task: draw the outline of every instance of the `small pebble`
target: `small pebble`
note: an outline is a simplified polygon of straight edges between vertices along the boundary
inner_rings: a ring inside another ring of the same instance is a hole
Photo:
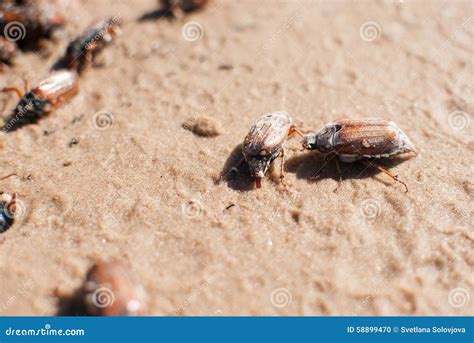
[[[184,122],[182,126],[185,129],[190,131],[199,136],[206,137],[214,137],[218,136],[222,133],[222,129],[220,123],[214,119],[204,115],[195,118],[191,118]]]
[[[233,66],[228,64],[225,64],[221,65],[217,68],[220,70],[232,70],[233,68]]]

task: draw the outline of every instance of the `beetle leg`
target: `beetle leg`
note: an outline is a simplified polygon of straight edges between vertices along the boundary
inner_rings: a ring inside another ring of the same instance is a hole
[[[398,180],[398,176],[391,173],[387,170],[384,168],[374,164],[371,161],[367,160],[368,163],[373,167],[379,171],[382,172],[387,175],[394,180],[402,184],[405,188],[405,192],[408,192],[408,188],[405,182],[404,182],[399,179]]]
[[[29,81],[26,79],[24,79],[24,89],[25,93],[28,93],[30,89]]]
[[[244,163],[245,159],[243,156],[236,165],[230,169],[230,172],[238,172],[238,171],[242,165]]]
[[[314,180],[319,178],[319,176],[320,172],[324,171],[324,169],[328,163],[329,163],[331,159],[336,157],[336,155],[332,156],[333,155],[327,155],[324,157],[325,161],[324,165],[319,168],[313,175],[309,177],[309,180]]]
[[[297,133],[299,136],[304,137],[304,134],[297,128],[295,127],[297,126],[292,125],[289,129],[288,136],[290,136],[294,133]]]
[[[93,61],[92,48],[90,48],[86,50],[85,55],[85,61],[82,69],[85,70],[90,66],[92,65]]]
[[[333,192],[336,192],[341,184],[342,184],[342,175],[338,158],[334,158],[339,178],[337,186],[334,190]]]
[[[10,214],[14,216],[15,214],[17,209],[16,206],[17,193],[13,193],[12,198],[12,199],[8,205],[8,211]]]
[[[284,148],[282,148],[280,156],[281,157],[280,172],[280,182],[284,184],[284,182],[283,180],[285,176],[284,165],[285,167],[285,152]]]
[[[2,90],[2,92],[6,93],[11,92],[15,92],[21,100],[23,97],[23,93],[19,88],[15,87],[4,87]]]
[[[121,34],[122,33],[122,29],[118,26],[113,26],[111,29],[111,33],[113,37],[114,37]]]

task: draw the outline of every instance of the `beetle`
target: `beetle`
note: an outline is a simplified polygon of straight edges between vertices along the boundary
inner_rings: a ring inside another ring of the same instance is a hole
[[[35,5],[36,0],[0,0],[0,9],[2,10],[6,9],[10,7],[17,6],[28,6]]]
[[[44,9],[34,6],[14,6],[6,9],[0,13],[0,30],[4,35],[21,44],[25,42],[35,42],[42,38],[50,38],[54,30],[64,25],[65,21],[64,16],[57,12],[48,9]]]
[[[115,17],[97,21],[96,21],[91,24],[78,36],[68,44],[65,55],[65,60],[68,65],[68,68],[76,70],[80,74],[90,65],[93,63],[95,57],[103,48],[111,43],[116,35],[120,33],[120,17]]]
[[[17,194],[15,193],[11,195],[5,193],[1,193],[0,196],[0,233],[7,231],[13,223],[15,218],[16,209],[17,203]]]
[[[201,9],[205,7],[209,1],[207,0],[159,0],[160,5],[162,10],[170,13],[170,15],[176,15],[175,10],[177,8],[181,10],[182,12],[186,13],[195,11]]]
[[[52,74],[48,77],[40,82],[37,86],[30,90],[27,81],[25,81],[25,94],[18,87],[6,87],[1,90],[4,92],[15,92],[20,99],[13,112],[3,123],[0,123],[0,128],[7,131],[29,123],[33,123],[68,101],[71,98],[78,93],[79,88],[78,83],[78,74],[72,71],[64,70]]]
[[[283,180],[284,176],[284,145],[288,137],[294,133],[303,134],[292,124],[292,120],[288,112],[278,111],[266,114],[259,119],[253,124],[244,140],[242,147],[242,151],[243,157],[235,168],[231,168],[234,172],[242,165],[244,161],[248,164],[250,171],[251,177],[255,179],[257,188],[261,188],[261,180],[264,176],[273,160],[280,156],[281,158],[280,179]]]
[[[389,158],[396,155],[413,152],[416,153],[414,145],[407,136],[394,122],[376,118],[356,120],[348,119],[340,119],[325,125],[317,132],[310,133],[305,135],[302,143],[304,149],[317,150],[324,155],[334,154],[343,162],[349,163],[361,160],[365,160],[372,166],[405,186],[405,190],[408,191],[407,185],[387,170],[369,161],[374,159]],[[342,181],[339,165],[336,158],[336,165],[339,173],[340,181]]]
[[[84,302],[88,314],[95,316],[132,316],[143,315],[147,312],[146,299],[146,294],[136,275],[132,271],[128,265],[120,261],[100,261],[93,266],[89,271],[82,289],[84,297]]]

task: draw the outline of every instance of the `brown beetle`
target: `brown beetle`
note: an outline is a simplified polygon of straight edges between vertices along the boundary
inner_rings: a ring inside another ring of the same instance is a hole
[[[41,9],[35,6],[17,6],[13,7],[10,7],[0,13],[0,29],[2,33],[6,38],[19,44],[35,42],[43,38],[50,38],[53,31],[63,25],[65,21],[64,17],[57,12],[46,9]]]
[[[120,19],[117,17],[101,20],[93,23],[85,29],[83,33],[70,42],[66,50],[65,61],[70,69],[76,70],[80,75],[87,67],[93,63],[95,57],[103,48],[111,43],[116,35],[120,33]]]
[[[3,88],[2,92],[14,92],[19,96],[20,100],[10,116],[2,123],[0,123],[0,128],[7,131],[29,123],[33,123],[68,101],[71,98],[78,93],[78,78],[77,73],[70,71],[64,70],[52,74],[47,78],[40,82],[37,86],[30,90],[27,82],[25,82],[25,94],[19,88],[13,87],[7,87]]]
[[[303,142],[303,148],[311,150],[317,150],[324,154],[334,154],[343,162],[352,162],[364,159],[371,165],[378,170],[386,174],[396,181],[402,183],[408,192],[408,188],[405,183],[385,169],[370,162],[370,159],[388,158],[395,155],[412,152],[415,152],[415,147],[403,131],[393,122],[380,119],[366,119],[362,120],[340,119],[326,125],[316,133],[312,133],[305,135]],[[335,159],[340,176],[340,181],[342,179],[339,166]]]
[[[273,112],[263,116],[258,120],[254,124],[245,138],[242,147],[243,158],[233,170],[237,169],[245,160],[249,166],[251,177],[256,179],[256,188],[261,188],[261,180],[264,176],[273,160],[280,156],[282,160],[280,171],[280,179],[284,179],[284,145],[288,137],[295,132],[301,135],[300,131],[292,124],[292,120],[288,113],[284,112]]]
[[[0,233],[7,231],[13,223],[15,217],[17,202],[17,194],[15,193],[11,195],[3,193],[0,193]],[[3,179],[5,178],[0,178]]]
[[[36,0],[0,0],[0,10],[4,10],[11,7],[16,6],[28,6],[35,5]]]
[[[139,282],[136,276],[131,270],[129,266],[119,261],[109,261],[107,262],[100,262],[94,265],[87,274],[87,279],[83,287],[84,297],[84,301],[88,315],[111,316],[132,316],[143,315],[147,312],[146,305],[146,296],[145,291]]]

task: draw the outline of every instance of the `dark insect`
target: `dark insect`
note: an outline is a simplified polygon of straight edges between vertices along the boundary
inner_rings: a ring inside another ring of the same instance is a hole
[[[117,17],[96,21],[86,28],[83,33],[70,42],[67,48],[65,56],[65,61],[69,69],[74,69],[80,74],[89,66],[93,63],[95,57],[103,48],[111,43],[116,35],[120,33],[120,19]]]
[[[177,15],[177,10],[186,13],[195,11],[201,9],[205,7],[209,1],[207,0],[159,0],[161,7],[161,11],[166,12],[172,15]]]
[[[2,10],[15,6],[27,6],[34,5],[36,1],[37,0],[0,0],[0,10]]]
[[[39,39],[50,38],[54,30],[64,25],[65,21],[64,17],[58,13],[48,9],[44,9],[34,6],[14,6],[3,10],[0,14],[0,32],[8,39],[16,42],[21,45],[25,43],[37,43]]]
[[[303,148],[311,150],[317,150],[324,154],[334,154],[343,162],[349,163],[360,160],[365,160],[372,166],[378,170],[386,174],[396,181],[402,183],[408,192],[407,185],[385,169],[370,162],[370,160],[375,159],[387,158],[404,153],[415,152],[414,146],[404,132],[393,122],[380,119],[368,119],[362,120],[340,119],[326,125],[316,133],[312,133],[305,135],[303,142]],[[336,164],[340,175],[340,169],[336,159]]]
[[[9,131],[30,123],[35,123],[41,118],[68,101],[71,98],[78,93],[78,78],[77,73],[69,71],[60,71],[53,74],[39,83],[39,85],[30,90],[27,82],[25,82],[25,94],[19,88],[13,87],[9,87],[3,88],[2,92],[14,92],[19,96],[20,100],[10,116],[4,120],[0,120],[0,128],[5,131]]]
[[[16,209],[17,203],[17,196],[15,192],[13,195],[2,193],[0,196],[0,233],[7,231],[13,223],[15,218]]]
[[[96,263],[88,273],[86,282],[83,287],[84,301],[88,314],[95,316],[134,316],[143,315],[147,312],[146,305],[146,296],[145,291],[128,265],[117,261],[109,261]]]
[[[237,170],[245,160],[249,166],[251,177],[255,179],[257,188],[261,188],[261,180],[264,176],[273,160],[280,156],[282,160],[280,172],[280,179],[284,179],[284,145],[288,137],[295,132],[301,134],[292,123],[290,116],[285,112],[273,112],[263,116],[251,127],[249,132],[245,138],[242,146],[243,158],[233,170]]]
[[[2,37],[0,37],[0,62],[7,64],[10,64],[17,51],[16,45],[12,42]]]

